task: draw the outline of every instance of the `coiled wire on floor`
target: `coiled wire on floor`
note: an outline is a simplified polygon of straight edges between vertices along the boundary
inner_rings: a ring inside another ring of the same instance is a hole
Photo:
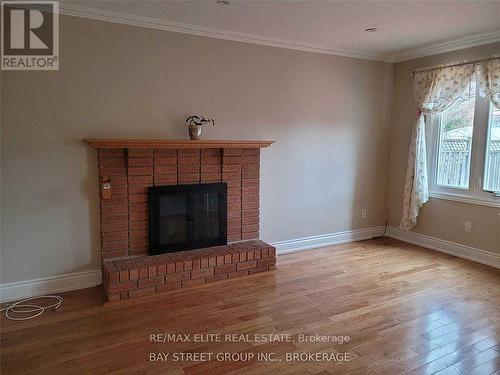
[[[37,317],[43,314],[47,310],[51,309],[52,311],[56,311],[61,305],[63,301],[62,297],[55,295],[44,295],[46,296],[33,297],[21,300],[10,305],[0,309],[0,313],[4,312],[7,319],[16,321],[20,321],[32,319]],[[45,300],[43,299],[54,300],[56,301],[52,304],[46,305],[35,304],[33,303],[28,303],[35,300]]]

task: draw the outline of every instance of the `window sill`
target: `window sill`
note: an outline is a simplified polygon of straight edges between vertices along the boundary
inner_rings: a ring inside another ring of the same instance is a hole
[[[500,208],[500,199],[493,199],[495,198],[490,199],[475,197],[466,196],[458,194],[445,193],[437,192],[430,192],[428,196],[432,198],[439,199],[453,201],[464,203]]]

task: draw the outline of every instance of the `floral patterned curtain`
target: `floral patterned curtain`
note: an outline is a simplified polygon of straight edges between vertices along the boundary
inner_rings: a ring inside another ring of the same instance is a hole
[[[426,71],[416,72],[414,79],[414,95],[419,109],[416,122],[413,128],[408,158],[403,204],[403,208],[400,225],[401,229],[408,230],[415,226],[421,206],[428,201],[428,183],[425,138],[425,120],[424,115],[433,115],[441,113],[458,101],[469,99],[473,93],[473,80],[475,76],[475,63],[446,67]]]
[[[479,75],[479,80],[480,96],[489,96],[492,103],[498,108],[500,108],[500,58],[495,58],[480,62],[478,71]]]
[[[414,95],[419,109],[412,133],[408,158],[406,178],[404,191],[403,208],[400,225],[401,229],[408,230],[415,226],[421,206],[428,201],[428,183],[425,138],[425,115],[433,115],[441,113],[460,100],[467,100],[475,94],[473,82],[477,78],[481,96],[488,96],[495,107],[500,108],[500,58],[496,57],[476,63],[470,63],[434,69],[415,73],[414,82]]]

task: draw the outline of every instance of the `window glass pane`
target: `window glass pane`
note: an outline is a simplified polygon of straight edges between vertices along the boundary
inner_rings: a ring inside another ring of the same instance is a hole
[[[469,177],[473,130],[474,110],[475,98],[457,103],[441,115],[440,137],[437,174],[437,184],[450,187],[467,189],[469,185]]]
[[[500,110],[491,105],[490,106],[489,127],[486,148],[486,161],[485,168],[484,189],[488,191],[500,192]]]

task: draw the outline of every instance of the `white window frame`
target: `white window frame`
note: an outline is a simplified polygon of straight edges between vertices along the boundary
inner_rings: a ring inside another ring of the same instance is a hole
[[[472,143],[469,177],[469,185],[468,189],[462,188],[445,187],[437,184],[437,175],[440,140],[441,115],[426,116],[426,130],[427,154],[429,178],[429,196],[432,198],[442,199],[480,205],[495,207],[500,207],[500,197],[498,193],[483,190],[483,180],[485,171],[486,153],[486,148],[488,133],[490,109],[491,103],[489,98],[481,97],[476,91],[475,102]]]

